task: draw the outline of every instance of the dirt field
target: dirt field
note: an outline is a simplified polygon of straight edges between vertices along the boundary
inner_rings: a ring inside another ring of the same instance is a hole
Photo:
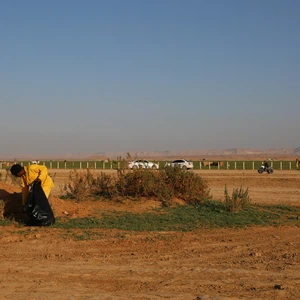
[[[65,230],[53,228],[27,228],[14,224],[0,228],[0,240],[1,246],[0,299],[194,299],[300,299],[300,229],[296,227],[264,228],[202,230],[188,233],[160,232],[143,233],[139,232],[122,232],[115,230],[92,230],[97,233],[95,239],[82,241],[70,238]],[[300,171],[275,171],[273,175],[264,174],[260,175],[255,171],[220,171],[216,170],[202,171],[197,172],[207,180],[215,199],[223,199],[224,187],[226,183],[228,190],[242,186],[249,189],[250,196],[255,203],[282,204],[300,205]],[[66,181],[69,172],[55,170],[55,186],[50,201],[56,216],[69,218],[95,215],[102,211],[114,209],[118,210],[145,211],[157,206],[157,202],[153,201],[118,204],[112,204],[100,202],[89,202],[81,204],[59,199],[60,188]],[[0,182],[0,200],[9,201],[15,205],[20,198],[18,187]],[[2,214],[6,212],[2,203]],[[73,233],[80,232],[74,229]]]

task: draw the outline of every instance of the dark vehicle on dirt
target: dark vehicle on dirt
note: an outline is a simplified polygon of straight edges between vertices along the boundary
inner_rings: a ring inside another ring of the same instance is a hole
[[[272,174],[274,171],[272,167],[271,166],[267,166],[263,165],[258,169],[258,173],[261,174],[265,172],[269,173],[267,174]]]

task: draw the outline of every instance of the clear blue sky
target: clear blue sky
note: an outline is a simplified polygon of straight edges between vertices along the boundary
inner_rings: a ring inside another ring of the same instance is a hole
[[[300,1],[296,0],[146,0],[53,0],[49,1],[33,0],[0,0],[0,98],[1,102],[0,135],[1,145],[0,154],[32,154],[36,155],[110,151],[163,151],[219,149],[256,147],[260,149],[279,148],[295,148],[300,146]]]

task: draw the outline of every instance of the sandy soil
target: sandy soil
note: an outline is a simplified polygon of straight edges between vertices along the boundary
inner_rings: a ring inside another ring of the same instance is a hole
[[[185,299],[300,299],[300,228],[285,226],[278,228],[259,227],[235,230],[224,229],[212,230],[202,230],[188,233],[160,232],[123,232],[115,230],[89,230],[95,234],[93,239],[80,241],[74,238],[75,234],[81,235],[82,231],[75,229],[69,231],[53,228],[33,228],[21,227],[14,223],[9,226],[0,227],[0,241],[1,245],[0,258],[1,263],[0,290],[0,299]],[[242,186],[248,189],[253,202],[259,203],[300,205],[300,171],[275,171],[273,175],[264,174],[260,175],[255,171],[236,171],[200,170],[196,172],[208,181],[214,199],[223,199],[224,187],[226,183],[228,190]],[[56,186],[50,199],[55,215],[66,218],[96,215],[105,210],[129,210],[137,212],[148,210],[159,205],[156,201],[134,202],[119,204],[96,202],[75,203],[69,200],[61,200],[57,196],[60,192],[60,187],[67,181],[68,171],[56,170],[55,181]],[[0,211],[2,215],[12,214],[12,210],[17,208],[20,199],[19,188],[2,182],[0,186]]]

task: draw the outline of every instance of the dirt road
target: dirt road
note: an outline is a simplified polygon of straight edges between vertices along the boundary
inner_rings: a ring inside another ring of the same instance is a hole
[[[89,230],[94,234],[91,240],[80,240],[82,230],[74,229],[69,231],[53,228],[26,228],[14,224],[0,228],[0,241],[1,245],[0,258],[1,263],[0,280],[0,299],[173,299],[300,299],[300,229],[296,227],[260,227],[234,230],[230,229],[204,230],[184,233],[178,232],[125,232],[114,230]],[[226,183],[228,190],[242,186],[249,187],[249,193],[253,202],[259,203],[300,205],[300,171],[275,171],[273,175],[264,174],[260,175],[253,171],[196,171],[207,180],[214,198],[222,199]],[[58,199],[59,187],[66,181],[68,173],[57,171],[55,178],[56,185],[51,200],[56,215],[63,215],[66,210],[78,216],[87,216],[96,210],[129,209],[138,212],[147,208],[142,202],[131,206],[113,205],[107,203],[89,202],[82,205]],[[0,199],[12,197],[20,189],[0,182]],[[150,200],[147,205],[156,205]]]

